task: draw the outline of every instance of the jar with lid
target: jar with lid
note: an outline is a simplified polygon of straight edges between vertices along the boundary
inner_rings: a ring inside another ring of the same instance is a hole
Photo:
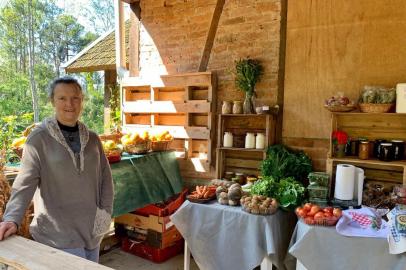
[[[222,114],[231,114],[232,112],[232,103],[229,101],[223,101],[222,110]]]
[[[404,141],[402,140],[391,140],[391,142],[393,145],[393,156],[394,160],[402,160],[404,157],[404,149],[405,151],[404,145]]]
[[[358,155],[359,159],[365,160],[369,158],[369,147],[370,149],[369,142],[367,141],[361,141],[359,142],[359,146]]]
[[[224,133],[223,142],[223,147],[233,147],[233,134],[230,132],[226,132]]]
[[[254,133],[247,132],[249,133],[246,134],[245,141],[245,148],[249,148],[250,149],[255,148],[255,138]]]
[[[242,173],[236,172],[235,174],[236,182],[240,184],[240,185],[245,183],[246,179],[246,177],[244,173]]]
[[[262,133],[257,133],[255,141],[255,148],[258,149],[264,149],[265,147],[265,135]]]
[[[235,114],[241,114],[243,113],[243,109],[242,102],[240,101],[234,101],[232,109],[232,113]]]
[[[386,161],[392,161],[393,159],[393,144],[391,143],[381,143],[379,149],[379,160]]]

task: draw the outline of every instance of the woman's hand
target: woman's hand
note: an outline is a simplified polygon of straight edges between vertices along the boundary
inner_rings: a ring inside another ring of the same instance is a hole
[[[0,241],[10,236],[11,235],[15,234],[17,231],[17,226],[14,222],[6,221],[2,221],[4,222],[0,222]]]

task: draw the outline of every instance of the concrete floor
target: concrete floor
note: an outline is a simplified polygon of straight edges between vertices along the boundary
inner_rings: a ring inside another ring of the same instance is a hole
[[[132,269],[141,270],[183,270],[184,264],[183,262],[184,258],[183,253],[176,256],[162,263],[158,264],[142,258],[123,251],[119,248],[116,248],[100,256],[99,263],[117,270],[134,270]],[[199,269],[193,259],[191,259],[190,270],[199,270]]]

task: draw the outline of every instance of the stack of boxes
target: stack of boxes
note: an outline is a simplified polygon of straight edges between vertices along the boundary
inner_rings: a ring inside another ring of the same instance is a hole
[[[309,197],[309,202],[312,203],[317,204],[321,206],[327,206],[329,194],[330,180],[330,178],[328,174],[324,172],[311,172],[308,176],[309,181],[309,185],[307,188],[308,193]]]
[[[184,243],[182,236],[170,220],[170,215],[174,213],[184,202],[187,190],[184,190],[183,192],[163,203],[155,204],[151,204],[124,215],[119,216],[114,219],[115,223],[116,235],[120,237],[121,241],[121,248],[125,251],[152,261],[158,263],[162,262],[182,252]]]

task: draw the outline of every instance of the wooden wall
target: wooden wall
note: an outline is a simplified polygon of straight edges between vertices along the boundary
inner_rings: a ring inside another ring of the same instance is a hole
[[[292,0],[288,2],[284,96],[283,127],[282,133],[284,142],[298,148],[308,150],[315,163],[316,169],[324,169],[323,159],[325,159],[328,145],[327,140],[330,135],[330,113],[323,108],[324,100],[339,91],[343,92],[352,99],[357,100],[361,89],[366,85],[374,85],[395,86],[397,82],[406,82],[406,1],[402,0]]]

